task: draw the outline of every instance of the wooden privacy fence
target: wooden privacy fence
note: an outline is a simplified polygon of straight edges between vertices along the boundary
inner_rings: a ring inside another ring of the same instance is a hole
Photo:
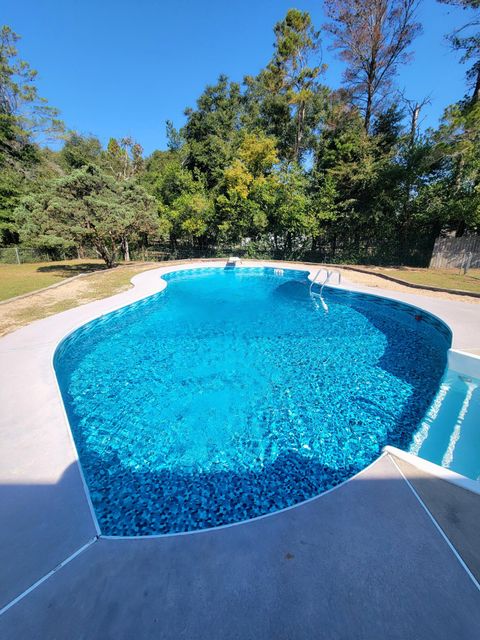
[[[476,235],[475,236],[449,237],[436,239],[430,263],[430,268],[480,268],[480,236]]]

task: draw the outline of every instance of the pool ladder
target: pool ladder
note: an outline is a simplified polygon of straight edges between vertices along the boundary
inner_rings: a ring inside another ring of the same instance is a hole
[[[337,284],[341,284],[341,274],[339,270],[335,269],[329,269],[321,267],[317,272],[312,280],[310,284],[309,292],[311,297],[317,296],[320,298],[320,302],[325,312],[328,313],[329,309],[326,303],[323,298],[323,290],[325,286],[329,283],[332,276],[337,275],[338,279]],[[320,284],[320,290],[318,293],[313,291],[313,284]],[[319,277],[322,272],[325,272],[325,276],[321,284],[319,281]]]

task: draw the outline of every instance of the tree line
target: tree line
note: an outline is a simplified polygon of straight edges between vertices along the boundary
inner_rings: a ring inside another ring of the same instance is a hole
[[[423,131],[420,124],[429,99],[411,100],[395,86],[399,68],[411,60],[414,42],[422,28],[417,19],[418,0],[324,0],[326,23],[317,31],[308,13],[293,8],[275,26],[272,58],[260,72],[238,83],[222,75],[199,96],[195,108],[185,109],[186,124],[178,130],[170,121],[166,122],[168,147],[145,157],[141,146],[132,138],[111,139],[105,149],[96,137],[68,131],[56,110],[37,94],[34,71],[17,53],[19,36],[5,25],[0,32],[0,244],[33,247],[51,256],[83,256],[93,250],[109,266],[151,246],[165,246],[171,255],[212,255],[228,246],[255,257],[421,265],[427,262],[435,237],[443,233],[479,233],[480,222],[480,0],[439,0],[466,9],[466,25],[447,36],[452,47],[461,54],[460,62],[467,65],[466,95],[447,107],[438,128]],[[328,33],[334,53],[346,63],[341,87],[332,88],[326,85],[327,68],[322,59],[322,42]],[[51,150],[49,140],[61,138],[61,149]]]

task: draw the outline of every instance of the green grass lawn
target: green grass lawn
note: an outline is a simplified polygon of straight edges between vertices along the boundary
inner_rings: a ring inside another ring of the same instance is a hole
[[[21,264],[0,264],[0,301],[37,290],[59,282],[66,278],[85,273],[89,273],[101,269],[106,269],[103,260],[86,259],[84,260],[74,260],[58,262],[29,263]]]
[[[416,269],[404,267],[406,268],[385,268],[379,269],[380,272],[393,277],[396,277],[414,284],[431,286],[480,293],[480,269],[470,269],[466,275],[461,274],[459,269]]]
[[[51,280],[45,280],[44,272],[35,270],[39,265],[20,265],[12,269],[2,269],[8,265],[0,265],[0,274],[12,273],[12,280],[16,275],[19,282],[25,284],[24,279],[30,279],[30,290],[33,295],[8,302],[1,307],[0,320],[0,336],[36,320],[100,299],[125,291],[131,287],[130,281],[133,276],[146,270],[157,267],[158,263],[132,263],[111,269],[104,269],[101,263],[94,265],[102,268],[91,273],[87,277],[66,281],[63,286],[36,292],[31,291],[40,286],[51,284]],[[0,276],[0,290],[4,298],[8,290],[17,295],[23,289],[14,288],[10,284],[9,289],[3,287],[6,279]],[[86,267],[86,262],[80,264],[75,260],[76,273],[82,267],[88,271],[91,267]],[[73,271],[64,268],[60,273],[71,275]],[[61,281],[62,276],[57,273],[55,282]],[[65,267],[71,264],[61,263]],[[30,267],[30,270],[23,268],[19,267]]]

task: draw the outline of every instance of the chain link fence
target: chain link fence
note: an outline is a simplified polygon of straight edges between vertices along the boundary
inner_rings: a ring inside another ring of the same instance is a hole
[[[412,242],[406,251],[400,252],[390,245],[380,246],[376,243],[363,241],[353,246],[351,242],[345,241],[318,243],[315,249],[307,248],[300,243],[289,251],[281,248],[276,249],[271,238],[235,246],[223,245],[197,247],[185,244],[173,244],[154,242],[145,247],[132,247],[130,251],[131,261],[147,261],[160,262],[170,260],[213,258],[226,258],[233,255],[243,258],[301,261],[320,263],[387,265],[395,265],[399,264],[424,267],[428,265],[431,253],[431,246],[423,246]],[[92,248],[87,248],[48,252],[20,245],[13,245],[0,248],[0,263],[17,264],[39,262],[51,262],[76,259],[98,259],[102,257]],[[118,254],[118,260],[122,260],[122,255]]]

